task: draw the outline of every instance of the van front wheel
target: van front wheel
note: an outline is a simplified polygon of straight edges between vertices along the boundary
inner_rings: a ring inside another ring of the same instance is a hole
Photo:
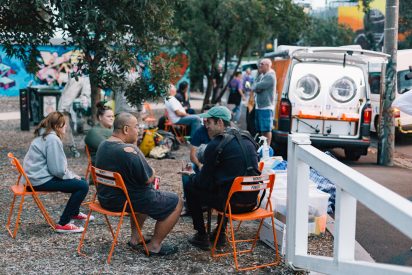
[[[354,149],[350,149],[346,148],[344,150],[345,154],[345,158],[348,160],[353,161],[358,161],[360,158],[362,154],[360,151]]]

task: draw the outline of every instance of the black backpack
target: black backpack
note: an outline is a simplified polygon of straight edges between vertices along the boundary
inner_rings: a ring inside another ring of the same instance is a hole
[[[236,139],[240,146],[242,153],[244,159],[246,163],[246,170],[243,176],[258,176],[261,174],[260,171],[253,167],[253,163],[251,161],[243,143],[243,138],[248,139],[255,147],[256,152],[259,146],[250,134],[250,133],[246,131],[233,128],[229,128],[222,134],[223,138],[222,139],[216,148],[217,154],[215,162],[215,166],[219,165],[221,161],[221,155],[225,147],[231,140]],[[231,203],[246,204],[244,205],[256,203],[256,204],[259,192],[260,191],[250,192],[236,193],[232,196]],[[262,200],[265,195],[265,191],[264,191],[256,208],[259,208]],[[223,200],[226,201],[226,199]]]

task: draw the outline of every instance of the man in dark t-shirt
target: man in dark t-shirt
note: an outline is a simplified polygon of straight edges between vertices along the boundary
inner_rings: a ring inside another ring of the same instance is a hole
[[[154,169],[150,167],[140,149],[135,145],[138,137],[138,123],[136,118],[132,114],[126,113],[121,113],[116,118],[114,122],[114,130],[112,136],[101,144],[98,149],[96,156],[96,167],[101,169],[119,173],[123,179],[129,195],[131,202],[136,213],[137,219],[141,228],[147,216],[151,217],[157,221],[152,239],[147,246],[151,255],[169,255],[177,252],[177,247],[168,245],[162,244],[163,240],[172,229],[179,218],[182,207],[182,202],[175,193],[163,192],[154,189],[153,184],[155,174]],[[103,185],[97,185],[98,199],[103,208],[113,211],[121,211],[126,200],[123,192],[119,189]],[[134,221],[131,216],[131,239],[128,244],[134,249],[138,249],[138,245],[140,241]]]
[[[193,245],[205,250],[209,250],[209,237],[206,233],[203,217],[203,212],[202,207],[205,205],[219,210],[223,210],[228,194],[233,182],[236,177],[245,175],[247,167],[245,157],[238,141],[235,137],[225,145],[219,156],[219,163],[216,162],[218,152],[217,148],[222,140],[226,130],[229,130],[231,115],[230,110],[223,106],[212,107],[207,113],[199,115],[207,119],[206,126],[209,136],[213,138],[208,144],[204,153],[204,163],[202,168],[199,173],[191,175],[189,181],[185,186],[186,197],[188,208],[192,217],[194,229],[198,232],[188,241]],[[254,171],[258,174],[258,160],[255,146],[251,141],[243,137],[241,140]],[[241,203],[232,204],[232,211],[238,213],[249,212],[254,209],[257,203],[257,197],[251,204]],[[219,238],[220,243],[224,242],[223,232]]]

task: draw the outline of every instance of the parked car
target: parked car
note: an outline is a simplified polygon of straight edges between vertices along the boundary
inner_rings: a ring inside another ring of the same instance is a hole
[[[397,51],[397,91],[395,95],[395,99],[404,93],[412,89],[412,49],[407,49]],[[380,104],[380,91],[381,68],[380,64],[371,64],[368,66],[369,78],[369,82],[371,89],[371,102],[373,123],[371,123],[371,131],[376,132],[379,124]],[[399,133],[410,133],[412,129],[412,116],[396,109],[395,114],[395,125]]]
[[[376,52],[363,50],[358,47],[305,47],[279,46],[278,51],[265,56],[273,59],[273,64],[277,77],[277,91],[275,117],[272,142],[272,147],[281,154],[286,155],[288,133],[305,133],[310,135],[312,145],[322,149],[335,148],[343,148],[347,159],[357,160],[363,155],[367,155],[367,150],[370,145],[370,127],[372,111],[370,101],[370,92],[367,67],[368,63],[386,63],[388,55]]]

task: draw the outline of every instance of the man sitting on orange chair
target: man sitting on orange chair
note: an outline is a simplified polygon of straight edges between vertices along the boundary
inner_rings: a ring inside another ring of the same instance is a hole
[[[181,124],[190,126],[191,131],[190,136],[192,137],[198,128],[200,128],[202,122],[199,116],[195,115],[190,115],[186,113],[185,109],[179,101],[175,98],[176,92],[176,88],[174,85],[170,85],[169,92],[169,97],[165,100],[165,104],[169,118],[173,124]]]
[[[114,128],[112,136],[107,140],[100,144],[96,157],[96,167],[102,169],[119,173],[122,177],[125,183],[133,208],[139,214],[136,214],[140,227],[143,228],[143,223],[148,216],[156,220],[156,225],[154,230],[154,234],[147,246],[151,255],[156,255],[160,256],[169,255],[177,252],[177,247],[169,245],[161,244],[165,237],[170,233],[180,216],[183,204],[181,199],[174,193],[155,190],[153,184],[155,176],[154,169],[150,167],[140,149],[135,145],[138,137],[138,121],[134,115],[127,113],[120,113],[116,118],[114,122]],[[98,199],[102,207],[111,211],[121,211],[126,199],[121,190],[103,185],[98,185]],[[132,249],[139,250],[139,237],[136,226],[131,216],[131,239],[128,244]]]
[[[208,144],[204,153],[204,165],[198,174],[191,175],[189,181],[185,186],[186,199],[188,208],[193,220],[194,229],[198,232],[188,241],[193,245],[204,250],[209,250],[209,236],[207,235],[203,218],[203,206],[207,206],[213,208],[223,211],[226,200],[234,179],[239,176],[250,175],[259,175],[258,164],[258,159],[256,151],[256,145],[250,135],[242,134],[236,129],[230,127],[231,114],[230,110],[223,106],[216,106],[200,116],[207,119],[206,126],[209,135],[212,139]],[[231,205],[233,213],[243,213],[252,211],[258,203],[257,194],[242,194],[235,199]],[[225,134],[235,136],[224,145],[220,143],[226,138]],[[224,227],[221,232],[223,232],[219,237],[219,244],[223,245],[225,240],[224,236]],[[216,234],[216,229],[214,233],[210,238],[214,238]],[[235,132],[239,134],[237,139]],[[249,163],[249,170],[247,163]]]

